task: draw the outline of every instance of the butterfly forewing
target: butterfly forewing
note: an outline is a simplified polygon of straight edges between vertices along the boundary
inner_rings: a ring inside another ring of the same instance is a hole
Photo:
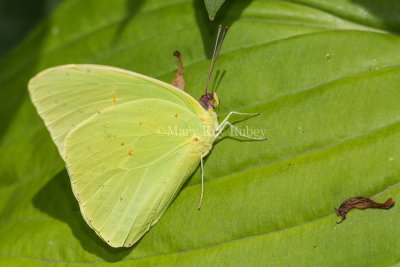
[[[68,133],[89,117],[105,108],[125,103],[134,100],[150,98],[157,98],[172,102],[182,106],[198,114],[203,114],[204,112],[198,104],[196,100],[182,91],[177,89],[170,85],[143,75],[117,68],[107,66],[93,65],[65,65],[48,69],[40,73],[32,79],[29,84],[29,89],[31,98],[40,115],[43,119],[50,132],[52,137],[62,156],[64,157],[63,146],[63,141]]]
[[[65,142],[66,164],[70,174],[74,191],[86,220],[103,239],[113,246],[129,246],[138,240],[160,217],[183,183],[199,164],[200,157],[204,151],[198,150],[199,144],[194,141],[195,135],[179,129],[196,129],[200,134],[204,126],[202,120],[191,111],[179,105],[168,101],[157,99],[144,99],[130,102],[106,109],[88,119],[67,135]],[[167,130],[172,127],[178,131]]]

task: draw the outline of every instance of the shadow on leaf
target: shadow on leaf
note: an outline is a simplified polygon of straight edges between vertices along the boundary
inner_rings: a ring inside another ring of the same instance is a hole
[[[52,217],[66,223],[71,229],[74,236],[80,243],[83,249],[90,253],[94,254],[108,262],[114,262],[119,261],[130,253],[132,249],[126,248],[114,248],[110,247],[96,235],[94,231],[86,224],[80,212],[78,204],[73,195],[68,175],[65,169],[54,177],[35,195],[32,201],[34,206]]]
[[[42,44],[49,31],[49,26],[47,22],[37,27],[34,33],[29,38],[29,40],[32,45],[29,49],[22,49],[23,45],[17,47],[9,54],[15,57],[14,58],[13,65],[7,66],[7,71],[0,70],[0,82],[2,85],[2,89],[0,92],[0,99],[7,99],[0,106],[0,121],[2,125],[0,129],[0,140],[7,135],[9,126],[13,121],[28,94],[27,87],[29,80],[35,75],[37,70],[33,67],[37,64],[41,56]],[[17,55],[23,55],[20,57]]]
[[[197,1],[193,1],[197,24],[201,32],[206,55],[210,59],[212,56],[214,46],[214,42],[217,30],[219,24],[230,27],[235,21],[239,19],[243,11],[252,1],[250,0],[234,0],[226,1],[218,12],[216,16],[214,21],[210,21],[203,1],[199,1],[195,0]]]
[[[128,24],[132,19],[140,10],[143,5],[144,1],[145,0],[126,0],[125,7],[126,14],[119,24],[117,29],[113,38],[112,45],[114,46],[119,40],[121,35],[125,30]]]
[[[400,32],[399,27],[400,21],[398,13],[400,9],[400,1],[396,0],[376,1],[374,0],[350,0],[357,4],[366,8],[370,13],[375,15],[383,24],[382,28],[398,35]]]

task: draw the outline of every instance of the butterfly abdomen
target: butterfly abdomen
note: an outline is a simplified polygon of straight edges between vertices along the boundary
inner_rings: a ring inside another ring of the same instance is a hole
[[[217,116],[215,112],[211,110],[209,110],[201,119],[203,123],[203,129],[200,130],[198,134],[194,135],[193,136],[191,142],[194,147],[196,152],[201,156],[207,154],[212,148],[213,143],[215,139],[215,137],[216,129],[218,125],[218,121]]]

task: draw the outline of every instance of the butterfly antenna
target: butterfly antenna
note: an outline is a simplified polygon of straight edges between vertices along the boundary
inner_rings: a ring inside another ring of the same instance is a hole
[[[228,27],[225,27],[222,31],[222,27],[220,24],[218,28],[217,36],[214,48],[212,59],[210,67],[207,78],[207,81],[205,89],[205,94],[206,96],[208,92],[208,88],[211,78],[214,67],[223,43],[225,37],[228,30]]]

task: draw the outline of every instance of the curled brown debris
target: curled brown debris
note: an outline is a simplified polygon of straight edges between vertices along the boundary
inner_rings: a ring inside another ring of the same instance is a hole
[[[386,202],[382,203],[378,203],[370,199],[365,197],[359,196],[360,197],[355,197],[345,200],[336,211],[337,216],[341,216],[341,220],[336,224],[339,224],[345,220],[346,219],[346,215],[350,210],[354,208],[359,209],[375,208],[384,209],[388,209],[394,206],[395,201],[391,198],[389,198]]]

